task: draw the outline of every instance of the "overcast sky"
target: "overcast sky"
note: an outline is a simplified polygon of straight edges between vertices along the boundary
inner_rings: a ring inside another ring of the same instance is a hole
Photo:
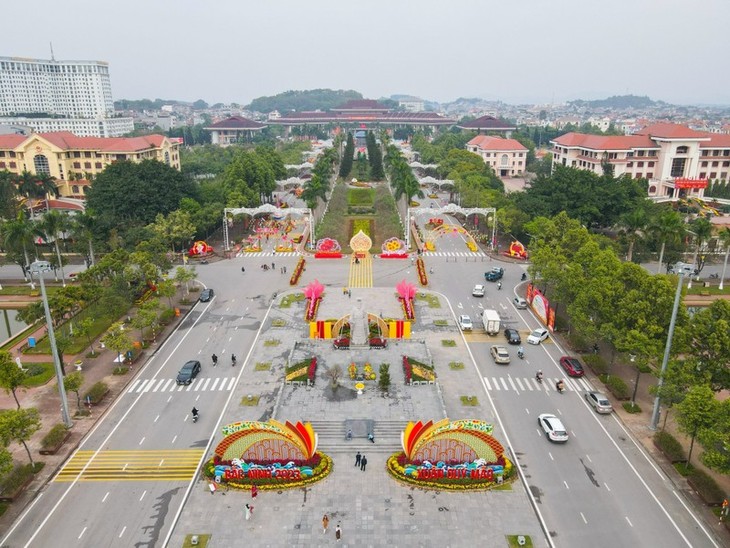
[[[446,103],[459,97],[480,97],[514,103],[548,103],[580,98],[591,99],[629,93],[682,104],[730,104],[729,36],[730,0],[337,0],[36,0],[32,2],[3,2],[0,30],[0,56],[50,58],[50,41],[57,60],[102,60],[110,63],[114,99],[155,98],[247,103],[255,98],[294,89],[355,89],[369,99],[404,93]]]

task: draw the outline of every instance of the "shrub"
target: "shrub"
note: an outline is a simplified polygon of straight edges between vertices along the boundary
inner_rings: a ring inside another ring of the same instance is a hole
[[[585,364],[591,368],[593,372],[599,375],[605,375],[608,370],[608,365],[603,357],[598,354],[583,354],[582,358]]]
[[[585,353],[589,348],[588,342],[584,336],[580,334],[573,330],[567,336],[567,340],[569,345],[575,352],[580,353]]]
[[[159,320],[161,324],[165,325],[171,322],[175,316],[175,312],[173,308],[168,308],[160,313]]]
[[[622,379],[614,375],[610,376],[604,375],[600,375],[599,377],[609,390],[617,399],[622,400],[628,399],[629,391],[628,387]]]
[[[688,477],[689,482],[706,504],[711,505],[719,505],[725,497],[723,490],[719,486],[713,478],[703,471],[696,468],[693,468]]]
[[[118,366],[113,369],[113,375],[114,375],[118,376],[126,374],[129,370],[129,368],[127,367],[122,366]]]
[[[683,448],[679,441],[669,433],[661,430],[654,435],[654,443],[671,462],[675,462],[686,461],[686,456]]]
[[[32,464],[19,465],[14,468],[5,478],[0,486],[0,495],[10,495],[14,494],[16,490],[26,484],[32,476],[43,468],[44,463],[40,462],[35,462],[35,468]]]
[[[42,449],[51,449],[55,448],[61,444],[64,440],[68,432],[64,424],[60,423],[54,426],[43,438],[41,444]]]
[[[107,385],[103,382],[100,381],[93,385],[84,397],[84,401],[90,401],[92,405],[100,402],[109,390]]]
[[[380,365],[379,370],[380,377],[379,380],[379,388],[384,392],[388,392],[390,385],[389,364],[384,363]]]

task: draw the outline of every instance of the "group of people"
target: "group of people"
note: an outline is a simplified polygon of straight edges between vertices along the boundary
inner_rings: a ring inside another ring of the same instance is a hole
[[[563,379],[558,379],[560,380],[556,381],[555,387],[557,391],[562,393],[565,389],[565,384]],[[543,378],[543,374],[542,370],[538,370],[535,377],[538,382],[542,383]]]
[[[217,366],[218,360],[218,356],[214,353],[211,358],[213,363],[214,367]],[[236,366],[237,359],[235,354],[231,354],[231,358],[232,366]]]

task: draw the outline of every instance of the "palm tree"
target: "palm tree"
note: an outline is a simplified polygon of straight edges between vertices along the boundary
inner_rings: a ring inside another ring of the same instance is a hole
[[[705,262],[705,257],[706,245],[709,241],[712,235],[712,224],[707,218],[701,217],[696,219],[691,223],[693,232],[695,233],[697,248],[697,263],[694,267],[698,274],[703,269]]]
[[[59,238],[59,234],[61,234],[67,230],[69,226],[69,219],[67,214],[56,211],[47,211],[44,215],[39,224],[39,228],[43,233],[47,242],[53,240],[59,267],[61,271],[61,278],[63,286],[65,287],[65,276],[58,242]],[[55,268],[54,275],[56,282],[58,279]]]
[[[673,211],[665,211],[657,217],[650,226],[650,230],[658,237],[661,242],[661,248],[659,258],[659,262],[657,270],[657,274],[661,271],[666,243],[670,241],[676,241],[684,232],[684,223],[680,215]]]
[[[96,218],[87,212],[74,215],[71,219],[70,228],[74,239],[88,243],[89,261],[89,267],[95,264],[93,241],[96,225]]]
[[[723,268],[722,273],[720,278],[719,289],[722,290],[724,286],[724,280],[726,273],[728,261],[728,257],[730,254],[730,227],[725,227],[718,235],[719,239],[725,248],[725,252]]]
[[[6,249],[22,250],[25,261],[23,267],[24,276],[27,281],[27,274],[30,264],[30,260],[27,248],[32,247],[35,252],[34,238],[39,234],[34,222],[27,219],[21,210],[15,220],[5,222],[2,226],[1,232],[3,247]],[[35,284],[31,275],[31,287],[35,290]]]
[[[627,255],[627,261],[632,262],[634,245],[643,235],[648,223],[648,218],[646,210],[640,207],[625,213],[619,221],[622,231],[629,243]]]
[[[58,189],[54,179],[46,174],[35,175],[25,170],[20,175],[15,175],[15,182],[19,193],[26,197],[31,218],[32,219],[34,215],[32,204],[32,198],[46,198],[46,209],[48,209],[47,197],[49,193],[58,196]]]

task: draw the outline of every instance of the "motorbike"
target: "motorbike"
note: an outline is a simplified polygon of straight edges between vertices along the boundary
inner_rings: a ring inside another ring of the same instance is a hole
[[[236,357],[237,356],[233,355],[231,357],[232,366],[235,366],[236,364]]]
[[[517,355],[519,359],[524,359],[524,351],[522,350],[518,350]]]
[[[543,377],[542,373],[540,372],[539,371],[536,375],[536,380],[540,383],[542,383]]]
[[[556,382],[556,390],[561,394],[565,392],[565,387],[563,383],[562,382],[558,382],[557,384]]]
[[[197,422],[197,421],[199,417],[199,413],[200,412],[196,411],[192,413],[192,421],[193,423]]]
[[[709,276],[710,279],[717,279],[719,278],[719,274],[715,273],[711,274]]]
[[[525,281],[527,278],[527,277],[526,273],[523,273],[521,277],[521,281]]]

